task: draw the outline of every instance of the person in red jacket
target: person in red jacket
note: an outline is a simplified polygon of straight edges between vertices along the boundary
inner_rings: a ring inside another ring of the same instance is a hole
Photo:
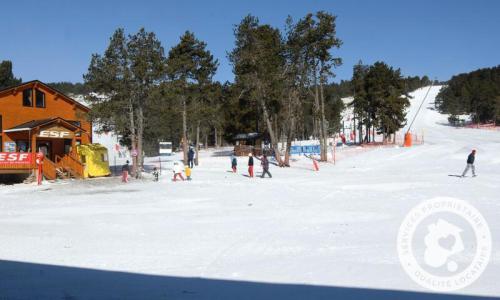
[[[249,177],[252,178],[254,177],[253,166],[254,168],[254,161],[252,153],[249,153],[248,156],[249,156],[248,165],[248,169]]]
[[[129,171],[130,173],[129,161],[127,160],[125,165],[122,166],[122,182],[127,183],[128,183],[129,179],[128,180]]]

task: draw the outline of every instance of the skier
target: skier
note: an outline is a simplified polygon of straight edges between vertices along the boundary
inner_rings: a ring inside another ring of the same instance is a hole
[[[191,174],[192,170],[189,166],[185,166],[185,170],[186,178],[189,182],[191,179]]]
[[[248,169],[249,177],[252,178],[254,177],[253,168],[254,164],[254,160],[253,159],[252,153],[249,153],[248,156],[249,156],[248,163]]]
[[[261,157],[262,173],[261,178],[264,178],[266,173],[269,177],[272,178],[272,176],[270,172],[269,171],[269,161],[266,155],[267,154],[263,154],[262,159]]]
[[[231,166],[233,173],[236,173],[237,171],[237,159],[233,151],[233,154],[231,156]]]
[[[194,152],[193,147],[190,147],[188,153],[188,166],[191,168],[195,167],[194,166],[194,160],[195,150]]]
[[[173,177],[173,181],[177,181],[177,176],[179,176],[182,181],[184,181],[184,177],[182,175],[183,167],[180,162],[174,162],[173,171],[174,175]]]
[[[122,167],[122,182],[127,183],[128,181],[128,177],[130,170],[129,162],[127,159],[126,164],[125,163]]]
[[[467,161],[467,165],[461,177],[465,177],[465,176],[469,170],[469,169],[473,169],[472,170],[473,177],[476,177],[474,162],[475,160],[475,155],[476,151],[474,148],[471,153],[468,156]]]
[[[154,181],[157,181],[155,182],[159,181],[159,172],[156,166],[155,168],[154,166],[153,171],[152,173],[154,177]]]

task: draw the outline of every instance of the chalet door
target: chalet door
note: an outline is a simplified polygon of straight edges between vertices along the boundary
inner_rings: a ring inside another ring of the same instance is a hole
[[[54,160],[52,157],[52,149],[51,142],[47,141],[37,141],[37,152],[42,152],[46,158],[51,159],[49,160]]]

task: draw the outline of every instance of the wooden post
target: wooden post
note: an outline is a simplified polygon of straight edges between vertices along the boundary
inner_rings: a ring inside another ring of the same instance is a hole
[[[71,148],[69,152],[71,152],[68,154],[76,154],[76,134],[74,134],[72,140],[71,144]]]
[[[32,175],[33,174],[37,174],[35,173],[38,167],[36,163],[36,138],[37,130],[30,131],[31,133],[31,148],[32,158],[34,161],[32,164],[33,168],[34,167]]]
[[[31,149],[32,153],[36,153],[37,152],[36,145],[36,135],[38,131],[36,130],[35,129],[32,133],[31,140]]]

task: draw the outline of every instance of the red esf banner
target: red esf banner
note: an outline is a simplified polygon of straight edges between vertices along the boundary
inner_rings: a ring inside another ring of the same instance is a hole
[[[8,152],[0,152],[0,166],[4,165],[21,164],[30,164],[32,161],[33,155],[30,153],[9,152]]]

